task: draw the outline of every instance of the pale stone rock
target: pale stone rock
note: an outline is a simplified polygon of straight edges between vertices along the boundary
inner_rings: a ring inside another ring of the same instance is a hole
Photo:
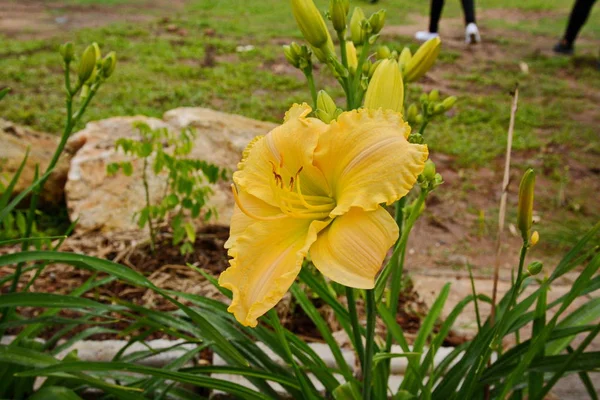
[[[234,171],[245,147],[254,136],[265,134],[274,128],[275,124],[259,121],[236,115],[228,114],[204,108],[178,108],[165,113],[163,120],[144,116],[128,117],[117,117],[89,123],[83,130],[73,135],[70,141],[83,144],[72,160],[65,191],[70,218],[79,220],[77,229],[84,230],[98,229],[107,232],[139,231],[134,220],[135,213],[142,209],[145,205],[142,175],[142,160],[133,160],[134,174],[128,177],[121,173],[111,176],[106,175],[106,166],[111,163],[131,159],[114,149],[115,141],[120,138],[139,138],[138,130],[133,127],[134,122],[142,121],[154,128],[165,127],[178,133],[183,128],[192,127],[196,133],[195,143],[190,157],[204,160]],[[212,219],[209,223],[227,225],[232,215],[234,203],[231,193],[230,182],[221,182],[211,187],[214,193],[208,201],[208,207],[215,207],[218,213],[218,219]],[[166,182],[166,175],[158,176],[148,173],[151,202],[156,203],[164,193]],[[202,225],[202,219],[198,218],[198,225]]]
[[[8,121],[0,119],[0,183],[8,184],[18,169],[29,147],[29,155],[23,170],[13,192],[14,196],[31,185],[34,179],[36,164],[39,165],[39,174],[43,175],[60,141],[60,136],[35,131]],[[64,197],[64,185],[67,179],[68,165],[73,153],[77,148],[77,142],[73,142],[66,149],[45,185],[40,198],[42,202],[48,205],[55,205],[60,204]]]

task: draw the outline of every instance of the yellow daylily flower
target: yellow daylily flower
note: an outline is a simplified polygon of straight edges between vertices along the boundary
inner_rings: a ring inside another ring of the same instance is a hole
[[[380,204],[391,204],[408,193],[424,167],[428,154],[426,145],[410,144],[407,139],[410,129],[399,113],[389,110],[362,109],[342,113],[331,125],[307,116],[312,110],[307,104],[293,106],[287,113],[283,124],[249,144],[234,176],[233,192],[236,202],[229,239],[225,245],[231,258],[229,267],[219,278],[220,285],[232,291],[233,299],[229,309],[244,326],[257,326],[257,319],[280,301],[299,273],[303,260],[309,252],[315,267],[327,277],[346,286],[371,289],[386,254],[398,237],[398,229],[394,220]]]

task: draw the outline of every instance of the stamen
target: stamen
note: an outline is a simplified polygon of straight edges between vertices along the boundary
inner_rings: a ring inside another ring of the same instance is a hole
[[[278,215],[265,217],[256,215],[248,211],[242,204],[239,197],[235,184],[232,184],[231,187],[235,202],[238,207],[244,214],[253,219],[265,221],[281,219],[286,217],[286,215]]]

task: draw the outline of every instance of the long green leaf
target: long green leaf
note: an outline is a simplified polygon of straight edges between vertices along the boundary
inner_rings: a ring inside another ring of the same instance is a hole
[[[55,386],[50,386],[48,387],[44,387],[39,390],[34,394],[27,399],[30,400],[84,400],[77,395],[74,391],[70,389],[65,387]]]
[[[97,302],[89,299],[65,295],[46,293],[29,292],[27,293],[19,292],[17,293],[11,293],[0,295],[0,307],[14,307],[18,306],[31,307],[71,308],[89,308],[116,311],[121,310],[123,307],[109,305]]]
[[[13,176],[11,180],[0,197],[0,210],[4,209],[7,205],[13,192],[15,187],[26,164],[26,162],[29,156],[30,149],[28,147],[22,161],[17,170]],[[0,219],[0,223],[3,221]]]
[[[15,196],[11,202],[0,210],[0,224],[9,213],[13,211],[24,198],[42,182],[50,175],[52,171],[51,170],[47,171],[47,172],[25,189],[16,196]]]
[[[159,377],[185,383],[193,384],[199,386],[222,391],[250,400],[269,400],[269,398],[251,389],[223,380],[187,373],[166,370],[162,369],[127,363],[117,362],[65,362],[44,368],[22,372],[18,376],[51,376],[57,373],[84,371],[124,371],[137,373]],[[270,374],[266,374],[261,371],[253,371],[249,369],[239,369],[251,376],[259,376],[264,379],[268,379],[272,378]]]
[[[304,311],[314,323],[328,345],[341,372],[347,381],[351,381],[354,379],[351,368],[348,365],[342,353],[341,349],[331,333],[330,329],[317,310],[300,287],[296,283],[291,286],[291,293]]]

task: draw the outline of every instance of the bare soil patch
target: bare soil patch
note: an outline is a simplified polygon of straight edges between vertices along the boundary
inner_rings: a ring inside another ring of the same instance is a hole
[[[77,29],[99,27],[115,22],[142,22],[151,20],[155,17],[154,13],[161,10],[177,10],[183,6],[185,0],[174,0],[170,1],[164,0],[153,1],[141,0],[137,3],[102,5],[95,4],[87,5],[78,5],[68,4],[58,1],[30,0],[23,0],[17,1],[9,0],[3,2],[0,17],[0,34],[21,39],[43,39],[59,35],[64,32]]]

